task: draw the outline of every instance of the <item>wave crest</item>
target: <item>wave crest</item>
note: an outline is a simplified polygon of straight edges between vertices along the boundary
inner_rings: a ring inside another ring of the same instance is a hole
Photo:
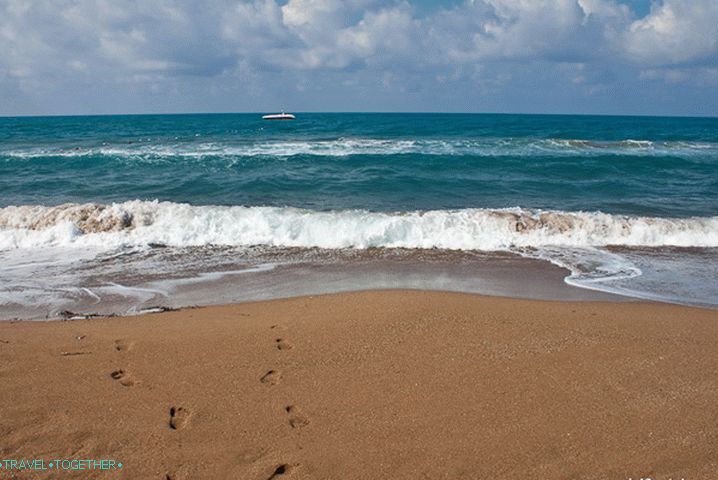
[[[98,204],[61,204],[63,205],[49,207],[32,205],[28,206],[10,206],[0,210],[0,228],[7,229],[42,230],[54,227],[58,225],[67,223],[72,224],[81,234],[119,231],[134,227],[134,213],[129,209],[120,208],[116,205],[109,206]]]
[[[718,144],[704,142],[632,140],[605,141],[574,139],[505,138],[408,139],[340,138],[329,140],[272,141],[240,144],[220,142],[155,143],[142,141],[138,143],[66,148],[34,148],[20,150],[0,151],[0,157],[28,159],[50,157],[83,157],[94,156],[143,159],[231,157],[272,157],[283,158],[301,155],[343,157],[355,155],[396,155],[409,154],[488,157],[499,156],[533,156],[538,154],[591,156],[600,155],[637,155],[642,156],[665,155],[687,157],[718,152]]]
[[[598,212],[573,212],[530,210],[522,208],[441,210],[385,213],[362,210],[345,210],[324,212],[286,207],[196,206],[167,202],[130,201],[111,205],[89,204],[67,204],[53,207],[39,206],[8,207],[0,209],[0,250],[47,246],[91,246],[107,248],[130,245],[139,246],[162,244],[181,247],[211,245],[339,248],[436,248],[458,250],[509,250],[550,246],[592,247],[612,245],[641,246],[718,247],[718,217],[667,218],[614,215]]]

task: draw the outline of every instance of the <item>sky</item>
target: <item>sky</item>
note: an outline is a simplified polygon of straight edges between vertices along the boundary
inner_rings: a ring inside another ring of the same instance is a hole
[[[201,2],[186,0],[0,0],[0,115],[30,115],[203,112],[356,111],[550,113],[718,116],[718,0],[208,0]]]

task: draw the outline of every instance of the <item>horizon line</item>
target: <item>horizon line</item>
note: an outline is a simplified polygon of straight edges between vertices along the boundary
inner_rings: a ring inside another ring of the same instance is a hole
[[[574,116],[623,117],[660,118],[685,118],[718,119],[718,114],[643,114],[609,113],[548,113],[526,112],[473,112],[451,111],[293,111],[294,114],[367,114],[371,115],[384,114],[415,115],[511,115],[538,116]],[[262,115],[273,112],[267,111],[253,111],[217,112],[205,111],[207,112],[157,112],[135,113],[100,113],[78,114],[74,113],[64,114],[24,114],[6,115],[0,114],[0,119],[25,118],[52,118],[75,117],[105,117],[128,116],[180,116],[203,115]]]

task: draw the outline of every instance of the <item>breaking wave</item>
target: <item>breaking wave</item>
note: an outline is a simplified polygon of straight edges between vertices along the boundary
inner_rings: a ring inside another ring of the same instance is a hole
[[[718,247],[718,217],[667,218],[615,215],[598,212],[574,212],[531,210],[522,208],[438,210],[385,213],[359,210],[318,211],[287,207],[197,206],[178,203],[138,200],[107,205],[97,204],[67,204],[56,206],[11,206],[0,209],[0,250],[39,247],[70,246],[90,246],[110,249],[125,246],[146,246],[156,244],[178,247],[212,245],[235,246],[315,247],[329,249],[354,248],[399,248],[500,251],[553,246],[569,247],[642,246]]]
[[[706,142],[627,140],[613,141],[598,141],[575,139],[502,138],[413,139],[340,138],[327,140],[270,141],[241,144],[221,142],[172,142],[145,140],[123,144],[110,144],[99,146],[78,146],[70,148],[40,148],[34,147],[20,150],[0,151],[0,157],[13,158],[74,157],[98,156],[147,159],[227,157],[290,157],[299,155],[344,157],[354,155],[394,155],[409,154],[463,156],[495,156],[576,155],[580,156],[603,155],[621,155],[644,156],[665,155],[683,157],[718,153],[718,144]]]

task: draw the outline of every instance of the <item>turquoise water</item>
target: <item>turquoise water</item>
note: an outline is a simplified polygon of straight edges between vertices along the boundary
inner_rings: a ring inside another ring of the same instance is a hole
[[[180,252],[187,262],[152,264],[174,278],[190,271],[199,276],[241,264],[242,268],[268,264],[285,249],[319,249],[332,255],[349,250],[384,249],[506,253],[548,261],[571,271],[565,280],[572,285],[640,297],[704,305],[718,305],[717,253],[718,241],[718,119],[587,116],[423,114],[306,114],[290,122],[266,122],[258,114],[0,118],[0,267],[10,272],[0,284],[0,307],[44,304],[47,311],[94,294],[111,284],[134,289],[147,283],[147,278],[120,279],[123,263],[113,260],[98,264],[99,258],[149,258],[158,247]],[[67,277],[59,290],[35,279],[41,268],[56,268]],[[255,257],[257,247],[273,249],[271,255]],[[209,251],[222,249],[221,261]],[[314,254],[311,261],[324,262]]]
[[[588,211],[663,216],[709,216],[718,213],[718,119],[510,115],[368,114],[301,114],[295,122],[263,122],[257,114],[22,118],[0,118],[0,205],[53,204],[68,202],[119,202],[135,199],[156,199],[200,205],[254,205],[291,206],[321,210],[361,208],[378,211],[425,210],[476,207],[492,208],[515,207]]]

